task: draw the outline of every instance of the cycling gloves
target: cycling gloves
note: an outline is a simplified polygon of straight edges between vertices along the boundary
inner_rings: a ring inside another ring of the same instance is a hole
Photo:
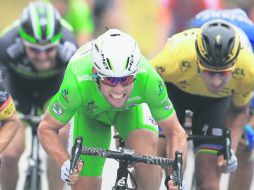
[[[237,168],[238,163],[237,158],[233,150],[231,148],[231,157],[228,161],[228,164],[224,172],[225,173],[229,173],[234,172]]]
[[[71,165],[70,160],[66,160],[63,164],[61,168],[61,178],[64,182],[69,183],[70,181],[69,182],[70,170],[70,163]]]

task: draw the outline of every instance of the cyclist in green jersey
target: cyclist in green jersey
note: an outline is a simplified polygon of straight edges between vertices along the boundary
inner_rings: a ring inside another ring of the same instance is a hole
[[[93,158],[86,156],[81,157],[85,164],[83,168],[80,161],[78,167],[74,174],[70,175],[69,171],[70,165],[70,157],[58,134],[60,129],[64,129],[64,127],[70,120],[69,137],[69,148],[72,147],[74,139],[78,136],[83,136],[85,145],[94,147],[105,148],[109,148],[111,136],[111,131],[110,126],[115,126],[120,134],[126,140],[126,146],[139,154],[152,155],[156,155],[158,138],[158,129],[157,122],[165,131],[167,138],[168,152],[167,156],[172,159],[176,150],[181,150],[184,154],[184,161],[186,158],[186,140],[185,133],[178,121],[173,106],[167,96],[166,88],[162,79],[156,72],[149,63],[146,58],[141,55],[138,45],[132,37],[116,29],[111,29],[93,41],[89,42],[80,48],[71,59],[69,63],[61,86],[58,92],[52,99],[43,119],[40,124],[38,129],[38,133],[41,143],[45,150],[56,162],[61,169],[61,177],[63,181],[71,183],[74,190],[84,190],[88,189],[99,190],[101,187],[101,179],[102,171],[105,159],[101,158]],[[154,190],[159,189],[161,178],[161,171],[160,167],[143,164],[135,164],[135,176],[139,190]],[[168,182],[169,189],[179,189],[170,181]]]

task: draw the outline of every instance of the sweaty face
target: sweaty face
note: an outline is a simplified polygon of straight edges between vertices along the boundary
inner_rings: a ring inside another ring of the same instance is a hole
[[[132,83],[125,86],[124,86],[120,83],[119,83],[115,86],[110,86],[106,84],[105,84],[101,81],[99,81],[100,87],[100,89],[102,93],[107,100],[113,107],[117,108],[121,108],[127,100],[133,88],[134,83],[132,81]]]
[[[30,60],[37,71],[46,71],[52,69],[54,66],[55,68],[56,63],[55,59],[57,54],[57,46],[51,46],[44,48],[39,47],[41,46],[32,46],[25,44],[25,50],[29,60]]]
[[[230,68],[223,70],[219,70],[215,71],[204,67],[198,59],[198,65],[200,72],[201,77],[204,82],[206,86],[209,91],[214,93],[218,93],[223,90],[223,89],[232,76],[232,71],[233,73],[234,66]]]

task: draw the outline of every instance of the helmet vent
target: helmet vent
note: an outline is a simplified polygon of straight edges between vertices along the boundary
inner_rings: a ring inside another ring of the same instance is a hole
[[[108,58],[106,58],[106,60],[110,69],[112,70],[112,67],[110,62]]]
[[[115,37],[116,36],[120,36],[120,34],[112,34],[109,36]]]
[[[96,71],[99,76],[104,76],[106,75],[98,71]]]
[[[102,69],[95,63],[97,62],[94,62],[95,66],[100,69]]]
[[[129,65],[129,60],[130,56],[129,58],[128,56],[126,66],[125,68],[127,69]]]
[[[95,43],[95,47],[97,51],[98,53],[99,51],[99,49],[97,45]]]

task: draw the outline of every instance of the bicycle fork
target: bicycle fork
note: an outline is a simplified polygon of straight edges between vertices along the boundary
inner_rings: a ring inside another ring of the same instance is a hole
[[[128,162],[126,161],[121,161],[119,164],[119,169],[117,171],[117,177],[114,187],[113,186],[112,190],[124,190],[129,189],[127,183],[128,175],[129,173],[127,168],[128,166]]]

